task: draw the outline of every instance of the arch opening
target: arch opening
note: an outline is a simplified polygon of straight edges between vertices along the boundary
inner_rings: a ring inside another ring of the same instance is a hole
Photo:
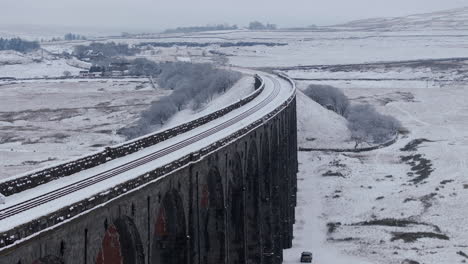
[[[155,223],[152,247],[152,251],[151,262],[155,264],[187,264],[188,252],[185,213],[184,213],[182,200],[180,196],[175,190],[166,194],[159,209]]]
[[[243,178],[243,172],[241,159],[239,154],[237,152],[233,157],[229,172],[230,173],[228,186],[227,215],[228,224],[227,228],[228,244],[228,263],[232,264],[245,263],[245,235],[244,230],[245,226],[244,213],[244,205]]]
[[[209,173],[207,179],[207,184],[202,187],[202,197],[201,201],[202,219],[202,230],[203,244],[202,263],[211,264],[225,263],[226,248],[225,247],[225,218],[224,195],[223,186],[220,174],[217,168],[212,168]]]
[[[251,142],[247,158],[246,181],[246,204],[245,208],[246,224],[246,245],[247,263],[261,263],[262,257],[261,226],[259,205],[260,191],[258,154],[255,142]]]
[[[280,185],[281,179],[280,164],[280,158],[278,130],[277,126],[278,122],[272,127],[271,140],[271,169],[272,179],[271,200],[272,222],[272,235],[273,241],[274,263],[282,263],[282,251],[283,247],[282,242],[282,231],[281,204],[281,194]]]
[[[262,226],[261,233],[263,245],[262,251],[263,253],[264,263],[267,264],[273,263],[274,259],[274,254],[273,229],[271,203],[272,181],[271,165],[270,156],[270,146],[268,134],[265,132],[262,142],[262,148],[260,182],[260,202],[262,218]]]
[[[96,258],[96,264],[111,264],[115,263],[130,264],[144,264],[144,251],[140,235],[136,226],[132,219],[124,215],[123,217],[116,219],[112,224],[108,225],[102,243],[101,248]]]

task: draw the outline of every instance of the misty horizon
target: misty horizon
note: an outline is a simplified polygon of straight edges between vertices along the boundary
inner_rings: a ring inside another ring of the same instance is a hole
[[[351,3],[340,0],[332,0],[314,4],[304,0],[271,3],[263,0],[253,3],[243,0],[232,3],[225,1],[204,0],[194,3],[183,0],[178,0],[167,3],[152,2],[147,0],[130,1],[126,0],[112,1],[104,0],[97,3],[87,0],[76,2],[52,0],[47,0],[39,2],[29,0],[17,1],[6,0],[0,13],[0,29],[6,29],[12,27],[22,29],[56,29],[58,35],[65,31],[116,32],[126,31],[135,32],[159,32],[169,28],[223,24],[237,25],[242,28],[252,21],[257,21],[276,24],[280,27],[303,27],[312,25],[325,26],[338,24],[356,20],[380,17],[396,17],[463,7],[467,5],[464,1],[456,0],[450,0],[442,2],[435,0],[426,1],[416,0],[409,3],[403,0],[387,1],[356,0]]]

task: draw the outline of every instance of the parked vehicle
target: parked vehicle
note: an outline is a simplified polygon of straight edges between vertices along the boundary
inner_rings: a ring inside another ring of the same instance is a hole
[[[310,252],[302,252],[300,261],[302,262],[300,263],[311,263],[313,258],[313,254]]]

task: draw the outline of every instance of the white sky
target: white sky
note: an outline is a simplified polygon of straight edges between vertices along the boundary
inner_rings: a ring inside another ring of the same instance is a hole
[[[224,23],[244,25],[253,20],[275,23],[281,26],[304,26],[313,24],[320,25],[335,24],[363,18],[389,16],[398,16],[468,6],[468,0],[238,0],[234,1],[221,0],[58,0],[0,0],[0,26],[24,24],[30,25],[79,26],[86,27],[155,30],[160,30],[170,27]]]

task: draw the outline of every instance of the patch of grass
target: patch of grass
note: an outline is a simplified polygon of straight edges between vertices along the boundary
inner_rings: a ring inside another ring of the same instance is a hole
[[[441,185],[445,185],[446,184],[455,181],[453,180],[444,180],[440,182]]]
[[[383,219],[380,219],[361,222],[356,223],[350,225],[355,226],[381,226],[402,227],[406,227],[410,225],[421,225],[433,227],[436,232],[440,232],[440,228],[438,226],[431,224],[422,222],[418,222],[413,220],[407,219],[400,219],[387,218]]]
[[[330,162],[329,161],[329,166],[337,167],[341,167],[342,168],[346,167],[346,165],[341,163],[340,164],[340,160],[334,160]]]
[[[402,155],[401,160],[411,166],[411,172],[408,173],[408,176],[412,176],[415,174],[418,176],[414,178],[409,181],[412,182],[416,184],[420,183],[429,177],[430,175],[434,170],[432,167],[432,162],[429,160],[425,158],[420,154],[414,154],[416,155],[403,156]]]
[[[31,165],[29,166],[35,165],[46,162],[54,161],[58,159],[57,158],[53,158],[49,157],[47,160],[33,161],[24,161],[20,164],[23,165]]]
[[[22,140],[16,136],[12,134],[5,134],[7,135],[0,136],[0,144],[10,143],[20,141]]]
[[[107,145],[105,144],[94,144],[89,147],[95,148],[104,147]]]
[[[370,226],[376,225],[383,226],[404,227],[406,227],[409,225],[416,225],[421,224],[415,221],[402,219],[398,219],[386,218],[388,219],[383,219],[367,221],[357,223],[351,225]]]
[[[433,142],[433,141],[426,139],[422,138],[420,139],[416,139],[411,141],[404,147],[399,150],[404,151],[416,151],[420,144],[427,142]]]
[[[108,135],[112,134],[112,130],[100,130],[96,131],[96,133],[106,134],[110,134]]]
[[[327,224],[327,230],[328,234],[331,234],[335,232],[337,228],[341,226],[341,222],[330,222],[328,223]]]
[[[432,206],[432,201],[437,194],[438,193],[432,193],[425,195],[419,198],[423,205],[425,210],[426,210]]]
[[[418,262],[413,260],[407,259],[406,259],[401,263],[404,264],[421,264]]]
[[[407,232],[409,233],[403,232],[394,232],[391,241],[399,240],[403,240],[406,243],[411,243],[416,241],[419,239],[424,238],[428,238],[444,240],[449,240],[449,238],[447,235],[430,232]]]
[[[347,242],[356,240],[360,240],[358,238],[348,237],[344,238],[342,238],[336,239],[332,238],[328,239],[328,240],[336,242]]]
[[[468,259],[468,255],[462,251],[458,251],[457,254],[464,257]]]
[[[322,176],[327,177],[340,177],[345,178],[345,177],[342,173],[338,172],[333,172],[329,170],[330,171],[328,171],[323,174],[322,175]]]

